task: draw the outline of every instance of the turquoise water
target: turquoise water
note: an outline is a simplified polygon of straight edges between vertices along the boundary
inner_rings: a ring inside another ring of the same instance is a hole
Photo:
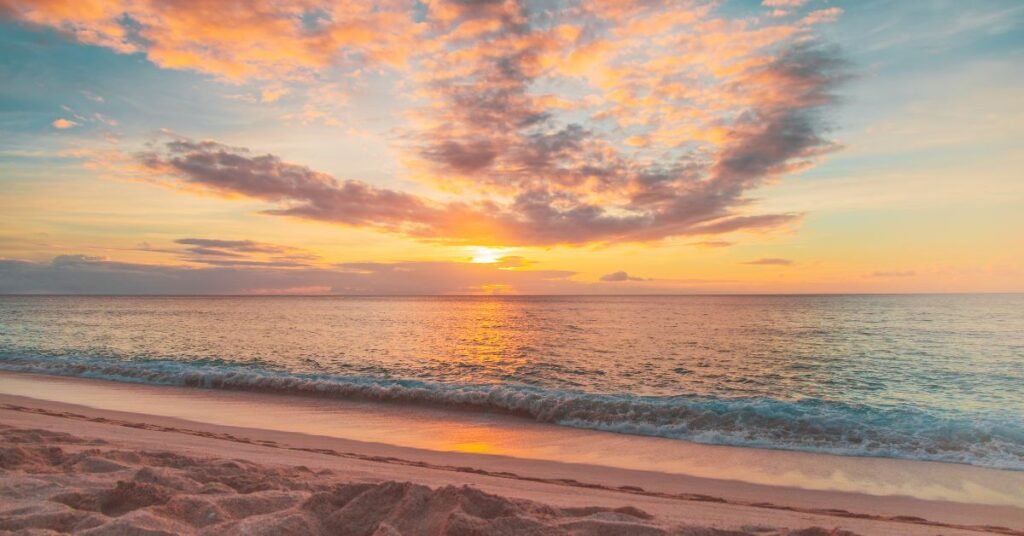
[[[956,462],[1024,471],[1024,295],[939,295],[933,296],[783,296],[400,298],[282,297],[0,297],[0,369],[123,381],[446,406],[472,411],[497,411],[563,425],[720,444]]]

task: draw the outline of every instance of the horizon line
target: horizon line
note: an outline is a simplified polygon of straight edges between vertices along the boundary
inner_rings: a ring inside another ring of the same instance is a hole
[[[444,294],[418,293],[320,294],[269,294],[191,293],[157,293],[153,294],[127,293],[0,293],[0,297],[171,297],[207,298],[220,297],[243,298],[291,297],[314,298],[396,298],[407,297],[430,298],[506,298],[529,297],[685,297],[772,296],[806,297],[823,296],[936,296],[999,295],[1024,295],[1024,291],[931,291],[927,292],[840,292],[744,293],[566,293],[545,294],[533,293],[509,294]]]

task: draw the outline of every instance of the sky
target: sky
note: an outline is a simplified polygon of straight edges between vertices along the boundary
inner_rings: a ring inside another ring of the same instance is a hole
[[[709,2],[448,0],[364,2],[304,0],[0,0],[0,293],[179,294],[548,294],[1022,292],[1024,285],[1024,6],[1020,1],[726,0]]]

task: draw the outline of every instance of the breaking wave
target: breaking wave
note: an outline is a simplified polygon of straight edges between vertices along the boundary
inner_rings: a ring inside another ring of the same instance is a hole
[[[505,384],[454,384],[368,377],[293,373],[214,361],[137,360],[129,361],[102,358],[0,355],[0,370],[111,380],[125,382],[403,403],[427,404],[474,410],[502,412],[566,426],[630,434],[682,439],[701,443],[807,451],[844,455],[888,457],[962,463],[1001,469],[1024,470],[1024,424],[1020,416],[981,414],[938,415],[910,407],[870,407],[817,399],[783,400],[761,397],[731,398],[691,395],[649,397],[621,394],[598,394]]]

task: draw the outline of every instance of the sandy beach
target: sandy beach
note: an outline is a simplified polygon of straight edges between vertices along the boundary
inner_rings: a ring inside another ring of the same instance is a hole
[[[6,375],[0,410],[3,439],[0,509],[0,530],[27,533],[78,532],[93,534],[187,534],[191,533],[344,534],[847,534],[1024,534],[1024,509],[1014,504],[986,504],[985,498],[960,502],[770,485],[607,466],[476,453],[424,449],[289,431],[223,425],[152,414],[112,410],[9,394],[12,380],[56,383],[63,388],[86,385],[95,389],[114,388],[105,382]],[[1006,477],[1011,488],[1021,482],[1017,472],[993,471]],[[924,464],[935,469],[985,471],[948,464]],[[149,386],[131,386],[143,397]],[[180,394],[196,390],[162,388]]]
[[[0,0],[0,535],[695,536],[1024,536],[1024,133],[1024,1],[772,0]]]

